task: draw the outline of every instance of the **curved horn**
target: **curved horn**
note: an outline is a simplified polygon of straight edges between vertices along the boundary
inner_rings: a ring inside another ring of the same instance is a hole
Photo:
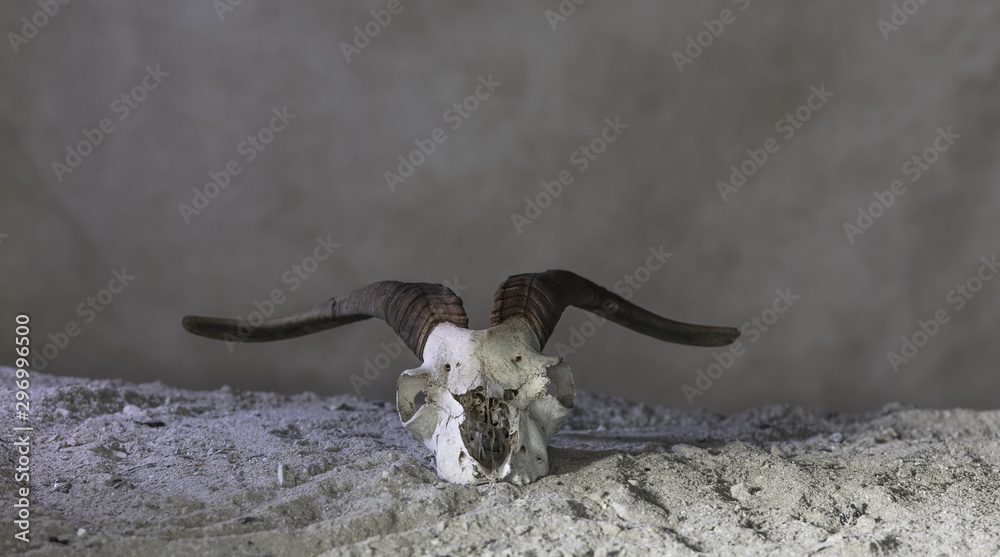
[[[382,281],[373,283],[344,295],[333,298],[308,310],[282,318],[269,319],[257,326],[250,326],[245,322],[229,319],[195,316],[183,317],[182,324],[187,331],[204,337],[237,342],[259,342],[286,339],[305,335],[373,317],[377,317],[387,322],[417,357],[422,359],[422,351],[427,338],[436,325],[447,322],[466,329],[468,320],[460,298],[448,288],[440,284]]]
[[[510,318],[518,316],[526,320],[538,339],[540,348],[544,347],[565,308],[571,305],[594,313],[635,331],[661,340],[682,344],[702,346],[723,346],[731,343],[740,335],[736,328],[694,325],[670,320],[649,312],[600,286],[572,272],[561,270],[549,270],[543,273],[530,273],[510,276],[503,282],[494,295],[494,303],[491,314],[491,323],[495,326]]]

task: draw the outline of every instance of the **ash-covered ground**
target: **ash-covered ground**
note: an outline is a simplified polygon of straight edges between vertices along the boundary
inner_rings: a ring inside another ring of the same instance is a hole
[[[910,409],[892,404],[870,415],[818,415],[796,407],[770,405],[726,417],[703,411],[652,407],[602,395],[579,393],[571,424],[556,436],[550,449],[551,474],[524,488],[504,483],[467,488],[438,480],[430,453],[403,430],[392,403],[347,396],[285,395],[224,389],[207,392],[179,390],[158,383],[133,384],[32,374],[30,420],[22,423],[11,411],[1,415],[3,520],[0,554],[53,555],[574,555],[997,555],[1000,546],[1000,411]],[[17,491],[14,427],[30,424],[30,544],[15,540]],[[0,367],[3,399],[13,401],[14,371]]]

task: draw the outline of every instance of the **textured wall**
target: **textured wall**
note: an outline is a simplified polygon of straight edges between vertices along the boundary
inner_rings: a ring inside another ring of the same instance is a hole
[[[218,16],[228,0],[168,2],[70,2],[49,18],[35,1],[2,6],[0,23],[7,40],[0,50],[0,193],[0,338],[14,339],[13,315],[30,312],[36,349],[50,342],[46,372],[155,381],[186,387],[353,392],[352,380],[397,337],[375,319],[308,338],[235,348],[189,335],[179,327],[183,314],[244,316],[279,289],[277,314],[294,311],[375,280],[451,281],[466,302],[472,326],[487,326],[492,291],[507,274],[568,268],[610,287],[630,274],[645,280],[630,299],[668,318],[735,326],[761,316],[774,324],[749,325],[742,351],[694,403],[724,412],[765,403],[795,403],[815,408],[862,409],[897,400],[925,405],[996,406],[1000,284],[971,282],[967,300],[958,291],[998,249],[1000,40],[1000,7],[991,2],[789,2],[586,2],[560,21],[556,1],[473,6],[463,2],[401,2],[386,25],[370,21],[391,3],[266,2],[247,0]],[[573,335],[587,314],[569,309],[546,352],[579,345],[569,357],[579,388],[687,407],[682,385],[698,387],[698,371],[715,361],[713,350],[665,344],[608,324],[581,345]],[[945,324],[896,372],[887,357],[937,312]],[[389,186],[384,174],[440,127],[435,151],[401,183]],[[563,171],[573,181],[527,225],[512,220]],[[361,391],[365,396],[390,398],[398,372],[418,362],[403,353]],[[894,202],[850,241],[844,227],[898,180]],[[750,157],[764,161],[741,187],[721,193],[719,183]],[[344,47],[366,23],[378,35],[345,59]],[[782,314],[769,313],[779,288],[800,297]],[[613,140],[599,156],[576,151],[602,135]],[[227,163],[234,172],[224,189],[207,188],[211,171],[224,183]],[[649,252],[661,248],[672,255],[661,265]],[[315,251],[326,259],[296,271]],[[4,359],[13,362],[12,342],[2,342]],[[607,117],[628,127],[605,131]],[[254,148],[249,134],[270,142]],[[215,196],[195,200],[195,189]]]

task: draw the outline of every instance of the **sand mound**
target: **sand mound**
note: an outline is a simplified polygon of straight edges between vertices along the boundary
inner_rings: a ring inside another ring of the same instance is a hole
[[[437,479],[430,454],[402,429],[392,404],[347,396],[285,395],[224,389],[208,392],[185,391],[161,385],[32,375],[30,421],[20,423],[9,411],[1,416],[3,431],[30,424],[30,544],[15,540],[16,490],[26,485],[15,481],[16,446],[9,432],[0,448],[8,465],[0,473],[5,503],[0,553],[38,555],[506,555],[684,555],[700,553],[735,555],[995,555],[1000,549],[1000,411],[914,410],[892,404],[870,415],[818,415],[794,406],[761,407],[727,417],[705,412],[652,407],[602,395],[580,393],[572,422],[552,441],[552,474],[527,487],[502,484],[463,488]],[[4,400],[13,401],[14,371],[0,367]]]

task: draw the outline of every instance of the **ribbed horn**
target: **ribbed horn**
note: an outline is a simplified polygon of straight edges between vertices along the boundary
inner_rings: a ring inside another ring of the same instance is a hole
[[[491,314],[491,323],[495,326],[515,316],[525,318],[538,339],[540,347],[544,347],[566,307],[575,306],[602,316],[625,327],[651,337],[674,343],[701,346],[723,346],[731,343],[740,335],[736,328],[694,325],[665,319],[634,304],[598,285],[572,272],[561,270],[549,270],[543,273],[530,273],[510,276],[500,286],[494,295],[494,302]]]
[[[386,321],[418,358],[422,359],[422,350],[429,334],[438,324],[447,322],[466,329],[468,320],[460,298],[448,288],[440,284],[382,281],[373,283],[349,293],[329,300],[308,310],[285,317],[266,320],[258,326],[251,326],[233,319],[193,316],[183,317],[182,326],[193,334],[215,339],[239,342],[258,342],[278,340],[301,336],[374,317]]]

